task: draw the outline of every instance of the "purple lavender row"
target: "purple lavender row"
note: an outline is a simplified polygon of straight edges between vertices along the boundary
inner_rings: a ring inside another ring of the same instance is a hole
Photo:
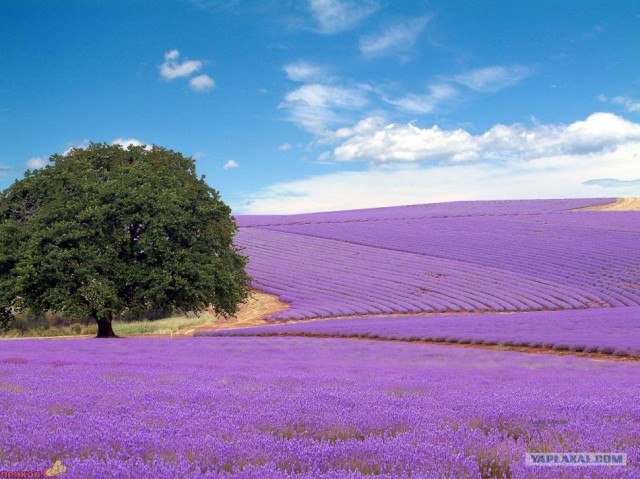
[[[135,338],[97,343],[90,340],[42,340],[4,341],[0,348],[0,471],[42,471],[58,459],[68,469],[62,477],[73,479],[151,477],[228,478],[454,478],[464,479],[507,478],[516,479],[573,477],[631,479],[640,476],[640,388],[636,363],[587,362],[582,359],[398,343],[294,338],[223,338],[151,339]],[[627,467],[546,468],[525,466],[526,452],[610,452],[627,453]]]
[[[308,334],[341,337],[359,337],[446,342],[465,344],[521,346],[580,352],[596,352],[621,356],[640,357],[640,307],[500,314],[415,316],[336,319],[319,321],[299,322],[205,333],[200,335],[220,336],[239,335],[271,335],[279,334],[302,335]]]

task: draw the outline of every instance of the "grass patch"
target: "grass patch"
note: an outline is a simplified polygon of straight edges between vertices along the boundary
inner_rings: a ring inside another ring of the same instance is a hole
[[[158,335],[185,334],[196,327],[204,325],[215,320],[215,316],[205,312],[198,317],[191,315],[176,316],[169,318],[154,320],[147,320],[128,322],[113,322],[113,329],[116,334],[124,336],[131,335]]]
[[[113,321],[113,331],[120,336],[151,335],[180,335],[187,334],[195,328],[214,321],[216,317],[208,312],[202,312],[197,318],[194,314],[182,315],[177,315],[173,317],[153,320],[127,321]],[[26,328],[13,328],[1,334],[0,338],[9,339],[13,338],[46,337],[79,336],[95,336],[97,332],[97,325],[75,323],[68,326],[52,326],[41,328],[36,327]]]

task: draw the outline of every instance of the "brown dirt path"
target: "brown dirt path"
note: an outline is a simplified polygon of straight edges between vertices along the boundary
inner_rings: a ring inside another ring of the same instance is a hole
[[[288,308],[289,304],[280,301],[277,296],[254,290],[249,300],[240,306],[236,316],[225,320],[224,318],[215,316],[212,311],[207,311],[213,318],[211,322],[183,332],[179,335],[186,335],[190,336],[197,332],[212,331],[228,329],[235,329],[254,326],[263,326],[268,324],[264,320],[271,315]]]

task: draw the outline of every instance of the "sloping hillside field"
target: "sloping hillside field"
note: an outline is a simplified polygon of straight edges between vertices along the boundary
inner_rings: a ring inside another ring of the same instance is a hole
[[[624,211],[624,203],[608,199],[458,203],[288,216],[240,216],[237,244],[245,249],[255,289],[276,295],[290,306],[247,328],[197,333],[202,337],[0,341],[0,477],[45,477],[41,470],[66,467],[62,478],[259,478],[564,479],[640,479],[640,211]],[[11,476],[12,470],[33,475]]]
[[[575,211],[590,205],[608,203],[612,200],[553,200],[537,201],[467,202],[291,216],[240,217],[238,241],[251,259],[249,268],[258,289],[276,294],[284,301],[291,303],[291,308],[275,315],[271,319],[295,319],[355,315],[463,312],[471,313],[488,312],[558,310],[639,306],[640,299],[640,211]]]
[[[257,288],[277,295],[292,306],[269,317],[270,321],[341,317],[345,319],[249,329],[224,334],[285,334],[366,337],[528,347],[640,357],[640,211],[614,210],[634,202],[603,199],[463,202],[303,215],[240,217],[238,242],[250,258],[249,268]]]

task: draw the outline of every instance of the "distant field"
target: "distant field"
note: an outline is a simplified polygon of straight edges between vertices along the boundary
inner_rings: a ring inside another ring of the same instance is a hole
[[[236,334],[284,334],[367,337],[485,345],[517,346],[640,357],[640,212],[635,197],[621,200],[603,199],[464,202],[299,215],[238,217],[240,228],[238,242],[250,258],[249,268],[255,287],[276,295],[291,306],[266,318],[271,322],[325,318],[344,318],[328,321],[246,329]]]
[[[575,211],[586,206],[611,203],[612,200],[583,200],[466,202],[343,212],[284,216],[239,217],[240,230],[237,241],[250,258],[249,268],[256,288],[277,295],[292,307],[274,315],[271,319],[301,319],[355,315],[560,310],[636,306],[640,305],[640,211]]]

